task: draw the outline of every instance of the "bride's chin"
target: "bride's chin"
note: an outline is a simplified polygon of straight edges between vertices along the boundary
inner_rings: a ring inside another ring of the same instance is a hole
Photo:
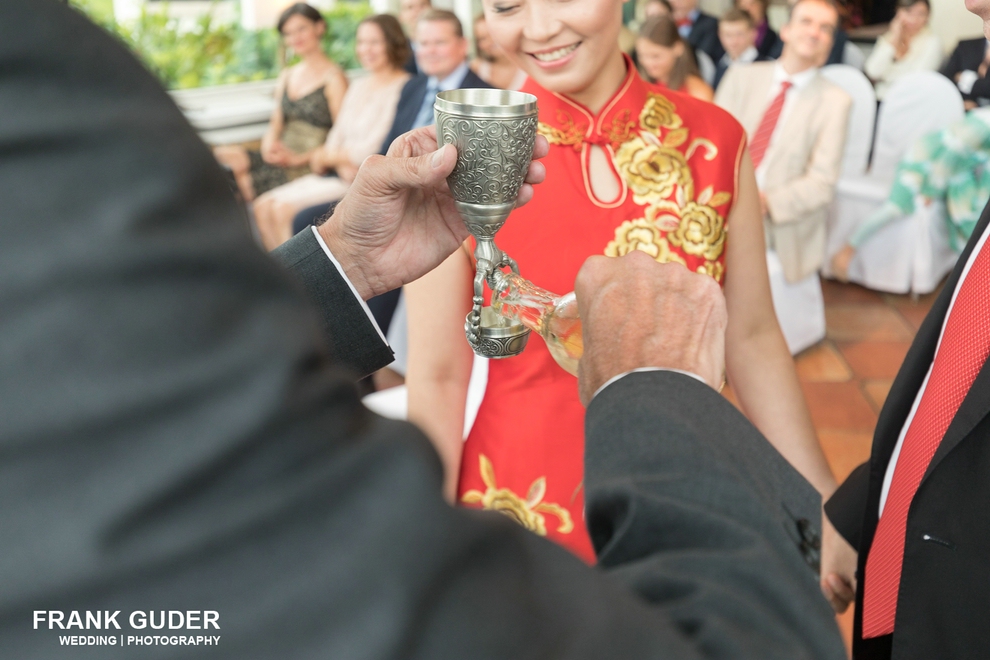
[[[578,70],[572,68],[567,70],[555,71],[546,71],[536,67],[525,69],[527,74],[542,87],[548,91],[561,94],[569,95],[583,91],[593,80],[594,76],[589,76]]]

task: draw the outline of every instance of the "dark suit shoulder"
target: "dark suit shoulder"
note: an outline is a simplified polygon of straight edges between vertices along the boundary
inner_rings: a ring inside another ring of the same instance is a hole
[[[472,70],[468,69],[467,73],[458,86],[459,88],[466,89],[491,89],[493,86],[475,74]]]
[[[392,351],[381,338],[358,300],[341,274],[330,260],[310,228],[301,232],[272,252],[272,257],[287,269],[295,276],[322,319],[325,336],[332,358],[337,362],[348,366],[363,377],[389,364],[393,357]]]

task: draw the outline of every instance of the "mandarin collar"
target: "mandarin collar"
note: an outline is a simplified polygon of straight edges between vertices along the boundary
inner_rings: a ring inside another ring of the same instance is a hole
[[[639,76],[630,58],[623,54],[626,65],[626,76],[614,94],[603,106],[601,111],[596,114],[582,104],[564,95],[545,90],[530,78],[523,90],[537,96],[540,108],[539,115],[540,123],[559,136],[556,143],[571,146],[580,152],[585,144],[595,144],[603,147],[610,146],[614,149],[634,135],[640,109],[646,101],[649,90],[648,85]]]

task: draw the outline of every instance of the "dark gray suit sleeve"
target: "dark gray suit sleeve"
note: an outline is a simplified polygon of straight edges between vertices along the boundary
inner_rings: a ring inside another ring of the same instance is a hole
[[[298,279],[310,301],[320,314],[331,356],[336,361],[349,367],[363,377],[391,363],[393,359],[393,352],[381,338],[368,316],[337,269],[329,259],[308,227],[271,253],[274,258]]]
[[[732,656],[752,658],[788,657],[782,648],[790,648],[791,657],[841,657],[843,651],[835,641],[832,612],[820,596],[817,574],[809,565],[817,560],[820,496],[731,404],[701,382],[673,371],[629,374],[601,392],[588,407],[586,425],[585,485],[587,489],[586,519],[601,565],[669,615],[704,648],[734,649]],[[746,641],[726,634],[731,630],[748,630],[754,635]],[[806,603],[797,611],[794,602]]]

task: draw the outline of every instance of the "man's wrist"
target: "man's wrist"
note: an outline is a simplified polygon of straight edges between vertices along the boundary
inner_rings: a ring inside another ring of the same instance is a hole
[[[341,236],[338,230],[338,224],[333,217],[315,228],[329,250],[335,258],[341,269],[353,286],[359,297],[363,300],[367,300],[375,295],[367,280],[358,260],[353,257],[348,247],[347,241]]]

